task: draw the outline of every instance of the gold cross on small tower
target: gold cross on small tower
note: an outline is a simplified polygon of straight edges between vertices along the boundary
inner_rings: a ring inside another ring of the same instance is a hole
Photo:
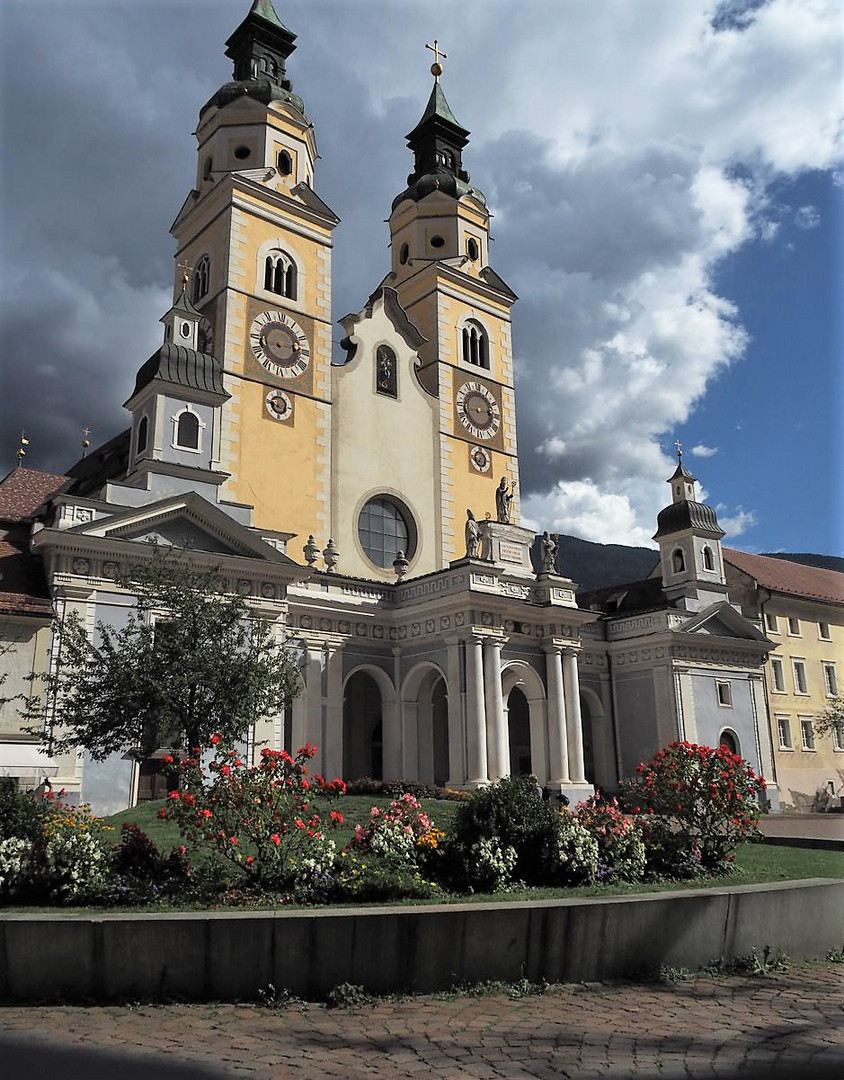
[[[440,58],[447,59],[447,54],[441,51],[439,47],[438,39],[435,38],[433,45],[426,43],[425,47],[435,53],[435,60],[431,67],[431,72],[437,82],[443,70]]]
[[[677,450],[678,459],[682,459],[682,443],[678,438],[675,443]]]
[[[87,451],[90,446],[90,438],[91,430],[86,426],[83,430],[83,437],[81,442],[83,451],[83,458],[87,453]]]
[[[178,264],[178,269],[182,271],[182,292],[185,293],[190,278],[190,274],[193,269],[193,267],[188,264],[186,260]]]

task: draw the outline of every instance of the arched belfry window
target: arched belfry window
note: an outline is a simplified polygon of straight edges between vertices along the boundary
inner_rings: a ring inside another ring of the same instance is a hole
[[[192,275],[191,300],[195,304],[201,300],[209,292],[210,278],[210,260],[207,255],[203,255],[200,259],[195,268]]]
[[[462,329],[462,356],[464,362],[487,369],[489,369],[489,348],[487,334],[483,327],[473,320],[469,320]]]
[[[672,568],[675,573],[679,573],[685,571],[685,559],[683,551],[679,548],[676,548],[672,554]]]
[[[297,268],[292,259],[284,252],[278,249],[272,249],[265,258],[264,267],[264,289],[268,291],[292,300],[297,300]]]
[[[707,544],[702,550],[704,569],[708,571],[713,571],[715,568],[712,550]]]
[[[175,433],[174,444],[176,448],[196,451],[200,450],[200,420],[197,414],[186,408],[175,417]]]
[[[137,429],[136,454],[140,455],[146,450],[148,441],[148,426],[149,424],[147,416],[143,416],[140,420]]]

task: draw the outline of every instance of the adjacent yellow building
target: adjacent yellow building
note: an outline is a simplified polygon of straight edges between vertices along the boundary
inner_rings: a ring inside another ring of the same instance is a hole
[[[844,794],[844,731],[840,727],[825,735],[816,730],[818,718],[830,701],[840,695],[840,680],[844,671],[844,574],[781,559],[724,549],[724,555],[731,598],[748,618],[757,619],[766,636],[780,647],[769,656],[766,673],[769,716],[777,780],[783,805],[799,810],[823,809],[828,805],[838,806]]]

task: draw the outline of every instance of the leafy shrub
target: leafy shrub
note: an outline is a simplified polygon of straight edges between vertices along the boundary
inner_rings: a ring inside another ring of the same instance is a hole
[[[210,740],[216,751],[206,773],[196,751],[178,765],[181,787],[171,791],[161,814],[175,821],[188,842],[206,844],[237,871],[249,888],[284,889],[307,892],[321,889],[334,857],[334,843],[324,834],[343,822],[343,814],[333,809],[324,817],[311,804],[313,789],[331,797],[345,793],[343,780],[326,781],[319,774],[309,780],[307,763],[317,751],[313,745],[302,746],[293,757],[285,751],[263,749],[259,766],[248,766],[233,749],[224,749],[217,734]]]
[[[652,760],[637,767],[638,779],[627,787],[627,795],[646,813],[642,825],[650,870],[680,876],[691,876],[700,869],[714,874],[728,872],[738,842],[758,837],[759,799],[764,796],[765,783],[742,758],[723,746],[714,748],[677,741],[658,751]]]
[[[42,835],[43,802],[31,792],[21,790],[13,778],[0,776],[0,840],[12,838],[27,838],[33,841]]]
[[[551,827],[544,839],[543,853],[544,877],[551,884],[569,886],[592,883],[596,878],[598,859],[598,843],[575,814],[564,809],[555,813]]]
[[[369,777],[362,777],[347,782],[346,793],[350,795],[371,795],[398,798],[405,794],[410,794],[419,799],[425,798],[452,801],[464,801],[472,796],[470,792],[410,781],[380,780]]]
[[[549,856],[558,813],[549,803],[543,802],[540,790],[532,777],[507,777],[477,791],[457,810],[451,834],[443,849],[441,874],[457,888],[489,889],[502,887],[515,879],[531,884],[548,883]]]
[[[390,862],[373,852],[363,853],[347,847],[336,856],[330,894],[327,898],[336,901],[372,902],[399,899],[430,899],[440,896],[439,886],[424,875],[415,865]]]
[[[124,822],[121,829],[121,843],[112,856],[113,879],[109,898],[111,902],[125,904],[154,902],[164,897],[179,895],[183,897],[187,890],[193,891],[192,871],[186,856],[186,847],[173,848],[169,856],[163,856],[155,844],[139,826],[129,822]]]
[[[596,842],[597,850],[596,878],[599,882],[640,881],[645,871],[646,859],[645,846],[640,825],[623,813],[616,799],[605,800],[595,796],[577,805],[576,819]]]

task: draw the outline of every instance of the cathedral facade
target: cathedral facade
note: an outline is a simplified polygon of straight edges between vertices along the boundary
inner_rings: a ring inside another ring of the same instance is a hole
[[[730,604],[715,511],[696,500],[695,482],[680,461],[655,535],[661,558],[651,579],[580,598],[558,561],[554,537],[538,538],[520,523],[518,454],[510,310],[517,297],[489,263],[490,211],[462,162],[469,136],[448,107],[435,61],[431,97],[407,139],[414,166],[389,212],[390,264],[358,312],[342,317],[344,363],[332,362],[331,251],[338,215],[318,196],[314,131],[287,71],[296,39],[268,0],[256,0],[225,46],[234,74],[199,111],[196,179],[172,227],[176,248],[174,292],[160,348],[139,369],[127,404],[129,427],[27,501],[16,520],[31,529],[28,555],[42,566],[50,606],[59,616],[76,609],[95,635],[98,621],[119,627],[134,598],[114,582],[121,568],[147,557],[150,539],[186,550],[197,565],[212,567],[298,650],[304,689],[284,716],[256,718],[249,747],[317,745],[319,771],[348,778],[371,775],[472,788],[512,773],[531,773],[540,784],[577,802],[598,787],[615,788],[637,763],[674,738],[733,745],[758,771],[771,776],[771,747],[762,673],[771,641]],[[60,785],[107,811],[156,793],[156,763],[117,758],[98,765],[80,755],[42,765]],[[10,720],[0,738],[15,743]]]

